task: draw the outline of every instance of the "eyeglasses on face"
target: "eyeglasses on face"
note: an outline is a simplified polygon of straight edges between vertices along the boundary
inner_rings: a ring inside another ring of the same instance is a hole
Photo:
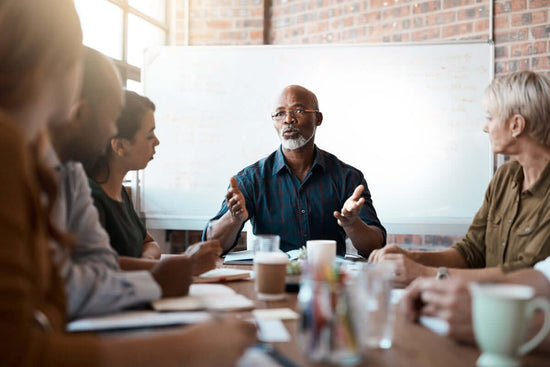
[[[274,112],[271,116],[274,121],[282,121],[286,118],[287,114],[288,114],[298,119],[300,119],[304,117],[306,113],[317,113],[320,111],[318,110],[307,109],[301,108],[296,108],[298,109],[293,109],[286,111],[283,110],[281,111]]]

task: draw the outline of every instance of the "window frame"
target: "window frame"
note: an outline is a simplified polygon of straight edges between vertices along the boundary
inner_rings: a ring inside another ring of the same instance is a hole
[[[164,23],[145,13],[129,5],[128,0],[105,0],[121,8],[123,20],[122,23],[123,30],[122,39],[122,60],[112,59],[120,74],[124,86],[126,86],[128,79],[141,83],[141,68],[128,63],[128,17],[130,13],[157,27],[166,33],[166,44],[169,44],[170,34],[172,31],[169,20],[171,3],[171,0],[163,0],[165,3],[165,21]]]

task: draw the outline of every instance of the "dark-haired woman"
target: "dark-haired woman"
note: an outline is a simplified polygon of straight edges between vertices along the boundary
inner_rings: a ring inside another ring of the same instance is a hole
[[[154,116],[155,106],[149,99],[127,90],[125,96],[125,105],[117,121],[118,135],[111,140],[106,154],[92,167],[87,168],[95,204],[98,209],[101,223],[108,233],[111,240],[111,246],[118,252],[120,256],[149,259],[159,259],[161,252],[157,243],[148,233],[143,223],[136,213],[130,197],[123,186],[123,179],[129,171],[144,169],[155,154],[155,147],[160,143],[155,134],[155,120]],[[120,262],[123,267],[125,262]]]

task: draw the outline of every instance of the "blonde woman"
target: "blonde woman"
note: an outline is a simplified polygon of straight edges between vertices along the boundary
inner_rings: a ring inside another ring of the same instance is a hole
[[[512,160],[499,168],[490,183],[481,206],[463,239],[447,250],[431,252],[405,251],[394,245],[373,252],[368,260],[377,262],[386,261],[396,263],[396,284],[403,286],[420,276],[435,276],[439,267],[454,268],[447,272],[451,275],[479,281],[494,278],[510,271],[530,267],[550,255],[550,80],[543,75],[529,71],[522,71],[496,78],[487,88],[484,95],[484,106],[487,112],[487,120],[483,129],[489,136],[493,152],[510,156]]]

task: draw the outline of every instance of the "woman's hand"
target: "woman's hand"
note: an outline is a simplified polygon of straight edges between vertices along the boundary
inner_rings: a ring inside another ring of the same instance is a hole
[[[449,331],[448,336],[456,340],[467,342],[473,342],[474,338],[471,315],[471,299],[467,281],[457,278],[440,280],[432,278],[419,278],[408,287],[401,304],[403,312],[409,320],[414,321],[423,315],[438,317],[448,322],[449,326]]]

